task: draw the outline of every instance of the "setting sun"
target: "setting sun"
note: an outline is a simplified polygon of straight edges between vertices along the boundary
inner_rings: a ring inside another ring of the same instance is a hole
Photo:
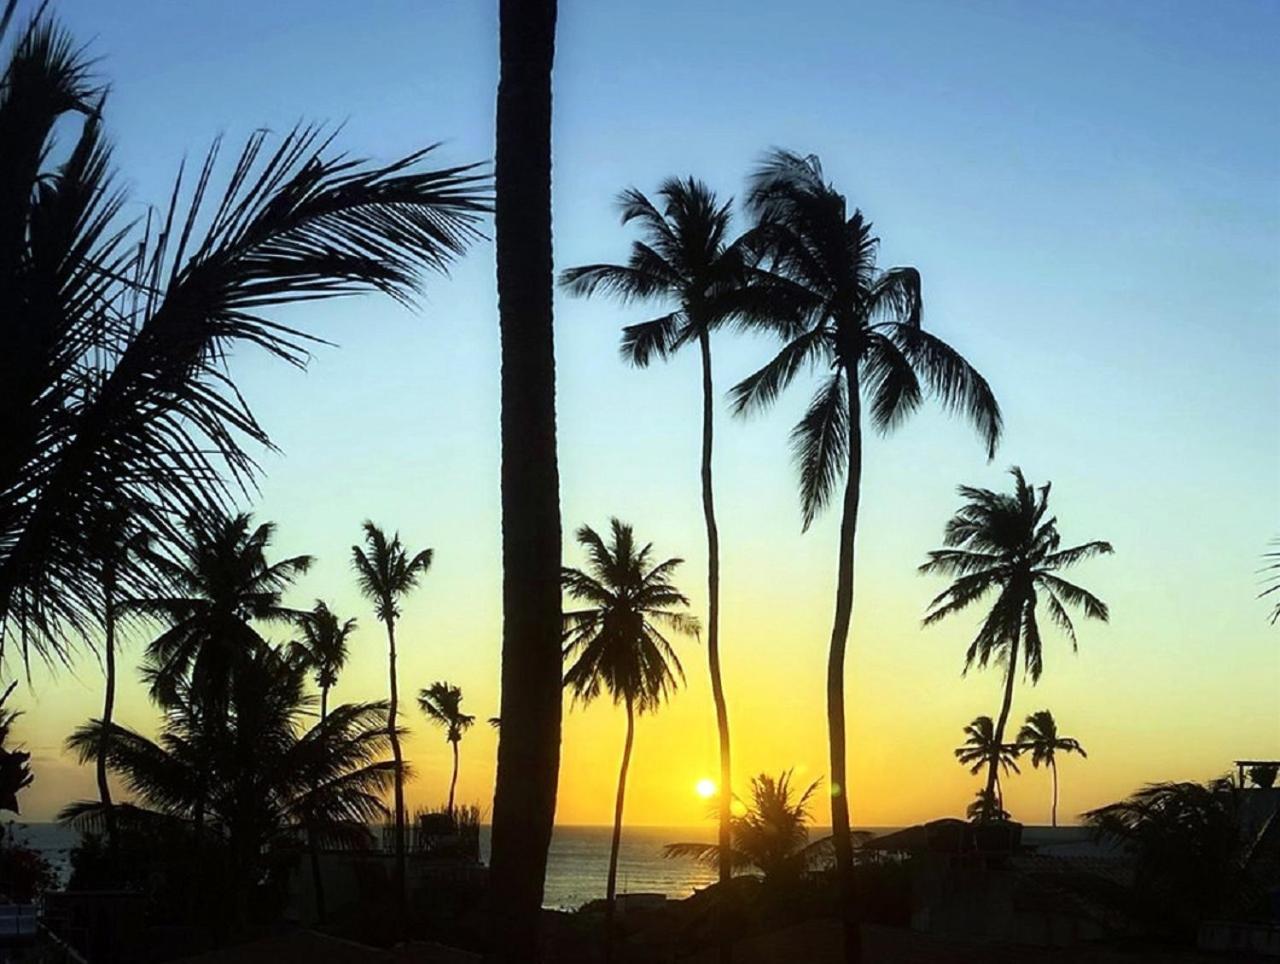
[[[698,781],[695,786],[695,791],[700,798],[709,799],[715,795],[717,791],[716,784],[711,779],[703,778]]]

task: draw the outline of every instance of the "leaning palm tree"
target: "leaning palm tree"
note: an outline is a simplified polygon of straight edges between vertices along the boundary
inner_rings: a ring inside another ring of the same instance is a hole
[[[493,926],[492,960],[521,964],[537,954],[546,864],[554,819],[559,768],[562,703],[561,680],[561,525],[556,447],[551,214],[551,80],[555,41],[557,0],[500,0],[500,70],[496,109],[495,190],[495,241],[501,351],[501,471],[503,614],[500,716],[506,721],[499,740],[491,844],[489,904]]]
[[[708,550],[708,584],[707,651],[719,739],[720,786],[732,787],[729,724],[719,658],[719,539],[712,481],[714,404],[711,334],[727,323],[755,320],[750,298],[764,289],[750,284],[755,278],[754,255],[745,238],[731,238],[731,202],[721,203],[704,182],[691,178],[669,178],[658,187],[658,204],[633,187],[621,193],[618,202],[623,224],[638,222],[642,237],[633,244],[627,264],[592,264],[565,270],[559,283],[574,295],[591,295],[599,291],[615,295],[623,301],[660,301],[668,311],[656,319],[624,327],[620,351],[625,360],[638,367],[647,367],[652,359],[665,360],[687,345],[697,344],[701,362],[702,409],[701,420],[701,495]],[[729,794],[721,794],[719,815],[720,881],[726,884],[731,876]]]
[[[990,455],[1001,433],[1001,414],[987,382],[953,347],[923,329],[920,275],[914,267],[876,268],[877,238],[859,210],[850,213],[845,197],[825,180],[818,159],[780,151],[771,154],[753,178],[747,204],[759,221],[754,242],[779,280],[770,282],[782,316],[798,318],[797,332],[770,363],[732,389],[736,412],[743,413],[769,406],[802,370],[819,365],[826,372],[804,416],[792,432],[792,445],[799,468],[801,504],[805,529],[844,484],[835,606],[827,671],[827,694],[833,841],[843,894],[846,960],[855,960],[860,952],[852,920],[853,878],[845,735],[845,655],[853,606],[854,552],[861,484],[864,408],[871,427],[885,433],[901,424],[921,403],[926,390],[976,424]]]
[[[651,544],[637,546],[632,527],[612,518],[610,540],[607,544],[595,530],[584,524],[575,535],[588,556],[588,569],[565,568],[562,577],[564,590],[581,607],[564,613],[564,654],[573,661],[563,681],[578,703],[587,704],[603,694],[625,707],[627,726],[617,789],[606,892],[606,959],[611,959],[617,870],[626,787],[633,743],[635,715],[658,710],[684,678],[680,660],[663,631],[697,635],[698,622],[683,611],[690,603],[670,580],[682,560],[675,557],[654,563]]]
[[[455,793],[459,767],[459,745],[464,734],[475,722],[475,716],[463,713],[461,709],[462,693],[461,688],[442,681],[438,681],[420,690],[418,698],[419,707],[432,723],[445,729],[447,742],[451,744],[453,759],[453,766],[446,812],[453,818]]]
[[[328,696],[348,658],[348,639],[358,626],[355,618],[342,620],[321,600],[316,600],[313,608],[298,617],[297,624],[302,637],[293,644],[293,652],[314,671],[316,684],[320,690],[320,719],[324,719],[327,714]]]
[[[22,656],[69,659],[68,640],[99,638],[105,606],[93,541],[104,513],[117,512],[170,547],[181,544],[180,520],[198,507],[227,503],[257,475],[250,449],[271,442],[236,388],[225,362],[239,349],[255,347],[301,368],[316,338],[270,317],[282,305],[375,290],[406,302],[429,271],[441,271],[468,247],[489,204],[483,176],[473,167],[429,168],[425,150],[377,167],[331,149],[332,136],[315,127],[299,127],[278,138],[259,130],[222,165],[219,143],[176,183],[168,205],[146,217],[128,220],[130,200],[113,170],[112,149],[104,134],[104,85],[93,76],[90,57],[52,18],[41,13],[16,36],[0,75],[0,293],[7,319],[0,365],[0,647],[14,642]],[[145,561],[126,557],[114,578],[121,598],[146,594]],[[12,22],[13,0],[0,18],[0,32]]]
[[[367,519],[363,524],[365,546],[352,546],[352,560],[360,592],[374,602],[377,618],[386,626],[388,642],[389,692],[387,730],[395,767],[394,782],[394,808],[398,925],[402,933],[406,924],[407,903],[404,786],[404,768],[397,721],[398,711],[397,658],[395,630],[400,613],[399,601],[412,590],[429,569],[433,558],[433,549],[427,548],[411,556],[402,544],[398,532],[388,538],[383,530]]]
[[[1063,550],[1056,517],[1048,516],[1049,483],[1037,489],[1028,484],[1019,468],[1013,467],[1014,493],[1000,493],[963,485],[958,490],[966,502],[946,525],[943,549],[930,551],[928,561],[919,567],[920,573],[937,573],[956,577],[950,587],[933,599],[923,622],[928,626],[961,611],[994,592],[998,595],[967,651],[964,666],[965,673],[975,663],[983,669],[993,657],[1004,664],[1005,678],[1002,702],[993,741],[1003,743],[1020,658],[1033,684],[1038,682],[1043,668],[1042,638],[1036,611],[1042,600],[1052,621],[1062,630],[1076,650],[1078,640],[1068,607],[1080,607],[1087,618],[1108,621],[1108,606],[1091,593],[1057,575],[1058,571],[1114,550],[1108,542],[1093,541]],[[997,762],[990,760],[986,788],[993,792],[997,781]]]
[[[964,727],[965,743],[953,751],[958,762],[970,768],[969,773],[976,774],[989,767],[995,767],[998,772],[1020,772],[1016,762],[1019,749],[1016,745],[1002,743],[996,737],[994,724],[990,716],[981,715]],[[1003,811],[1003,792],[998,776],[993,789],[995,802]]]
[[[1052,775],[1051,826],[1057,827],[1058,787],[1057,753],[1076,753],[1087,759],[1087,753],[1077,739],[1059,736],[1056,722],[1051,712],[1046,709],[1030,714],[1018,734],[1016,742],[1019,752],[1031,752],[1033,767],[1048,766]]]
[[[754,869],[768,882],[793,881],[808,865],[814,848],[809,842],[809,801],[821,782],[817,779],[796,796],[791,783],[792,771],[787,769],[776,778],[763,773],[751,778],[751,798],[741,814],[733,817],[733,844],[728,856],[734,867]],[[718,867],[723,857],[719,844],[695,843],[674,843],[665,846],[664,855],[669,858],[691,858],[712,867]]]

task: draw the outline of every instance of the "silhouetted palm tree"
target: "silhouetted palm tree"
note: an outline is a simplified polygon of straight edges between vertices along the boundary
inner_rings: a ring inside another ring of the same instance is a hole
[[[561,729],[561,528],[556,448],[551,215],[551,79],[555,42],[556,0],[500,0],[500,74],[497,97],[495,172],[495,236],[501,346],[501,481],[503,585],[503,624],[500,716],[506,721],[499,738],[490,863],[491,960],[520,964],[536,956],[547,858],[555,812]]]
[[[164,544],[181,543],[179,520],[196,508],[221,503],[251,481],[256,469],[247,448],[270,441],[227,374],[225,362],[237,347],[256,346],[293,365],[305,365],[310,336],[268,318],[275,307],[355,292],[379,291],[407,301],[427,270],[442,270],[469,245],[488,202],[483,177],[472,167],[426,168],[427,151],[378,167],[330,150],[331,137],[315,127],[294,128],[271,149],[266,130],[254,134],[226,168],[231,174],[220,195],[213,176],[219,143],[155,217],[122,219],[127,196],[113,176],[111,148],[103,136],[104,87],[93,82],[87,53],[48,17],[38,17],[13,44],[0,83],[0,299],[7,315],[0,370],[0,646],[15,638],[22,651],[66,659],[68,639],[96,637],[104,611],[100,573],[90,544],[103,512],[117,511]],[[145,562],[129,557],[115,575],[121,597],[146,595]],[[51,150],[55,129],[70,143],[66,151]]]
[[[969,820],[976,823],[986,823],[1010,820],[1011,816],[1003,807],[998,790],[990,790],[985,787],[980,787],[975,794],[975,799],[966,807],[966,815]]]
[[[655,358],[665,360],[686,345],[697,343],[701,361],[702,405],[701,475],[702,501],[708,548],[708,615],[706,626],[710,675],[719,736],[720,786],[732,787],[729,722],[719,659],[719,540],[712,480],[714,404],[711,334],[729,321],[767,325],[771,316],[759,310],[768,298],[751,303],[754,256],[747,242],[730,238],[732,201],[721,203],[706,184],[691,177],[666,179],[658,189],[659,205],[634,188],[623,191],[618,201],[623,223],[638,222],[642,237],[633,245],[626,265],[595,264],[569,269],[561,274],[561,285],[577,296],[603,291],[626,301],[659,301],[671,310],[654,320],[624,327],[621,350],[624,359],[640,368]],[[724,884],[731,878],[729,794],[720,799],[719,840],[724,859],[718,870]]]
[[[394,533],[389,540],[386,533],[366,519],[364,525],[364,547],[351,546],[351,563],[356,572],[356,583],[365,597],[373,602],[379,620],[387,629],[387,668],[390,697],[387,702],[387,737],[391,744],[391,755],[395,763],[396,886],[397,924],[403,937],[408,898],[405,888],[404,783],[404,758],[400,752],[400,740],[397,719],[400,703],[400,693],[396,681],[396,620],[400,618],[400,600],[412,590],[431,567],[432,550],[426,548],[411,557],[400,541],[400,533]]]
[[[697,634],[697,620],[680,611],[690,603],[670,580],[682,560],[674,557],[655,564],[652,557],[652,544],[637,546],[631,526],[613,518],[609,545],[589,525],[580,527],[575,536],[588,555],[588,569],[564,568],[563,587],[573,601],[585,607],[564,613],[564,656],[573,661],[563,680],[577,701],[587,704],[603,693],[626,708],[627,727],[617,789],[606,893],[606,960],[612,957],[612,928],[625,791],[633,743],[635,714],[656,711],[684,678],[681,663],[662,629],[685,634]]]
[[[357,627],[357,620],[353,618],[342,620],[321,600],[316,600],[312,610],[301,614],[296,622],[303,636],[293,644],[294,652],[315,672],[315,682],[321,693],[320,714],[322,721],[327,714],[328,694],[345,664],[348,657],[348,639]]]
[[[771,154],[753,177],[747,203],[760,222],[753,239],[775,274],[785,280],[772,282],[782,316],[799,318],[798,332],[769,364],[732,389],[739,414],[771,404],[799,372],[818,364],[828,373],[791,437],[800,472],[801,500],[805,529],[844,482],[836,599],[827,676],[833,842],[844,896],[846,960],[856,960],[860,950],[849,909],[853,899],[852,855],[846,770],[844,683],[846,646],[853,605],[854,550],[861,483],[863,407],[864,395],[871,427],[887,433],[920,406],[926,388],[948,408],[965,414],[978,428],[991,454],[1002,430],[999,408],[987,383],[956,350],[921,327],[922,303],[919,272],[909,266],[878,270],[875,260],[878,240],[859,210],[849,213],[845,197],[824,179],[818,159],[780,151]]]
[[[148,676],[153,697],[166,706],[181,687],[188,688],[193,709],[216,725],[227,712],[230,675],[236,663],[265,643],[254,623],[294,622],[300,613],[282,604],[282,593],[311,566],[312,556],[300,555],[269,563],[266,554],[276,531],[274,522],[254,525],[251,514],[224,515],[214,510],[193,513],[184,520],[178,552],[168,554],[148,545],[138,550],[170,594],[124,600],[124,608],[162,622],[167,627],[148,645],[147,656],[152,669]]]
[[[1246,831],[1242,802],[1252,791],[1239,789],[1226,777],[1205,783],[1173,782],[1146,785],[1125,800],[1084,813],[1085,822],[1102,838],[1119,842],[1134,861],[1133,893],[1147,908],[1156,927],[1178,929],[1187,935],[1194,935],[1197,923],[1209,917],[1235,919],[1263,909],[1260,874],[1265,860],[1275,860],[1263,844],[1266,834]]]
[[[230,906],[241,923],[246,919],[252,890],[261,881],[272,851],[296,848],[304,834],[314,834],[328,846],[366,845],[370,839],[367,822],[386,812],[379,798],[394,774],[393,763],[380,758],[388,746],[385,703],[344,704],[307,728],[312,699],[304,694],[305,664],[263,643],[237,661],[226,681],[228,715],[222,726],[214,726],[190,698],[194,690],[182,684],[165,694],[163,728],[156,740],[113,723],[108,764],[140,802],[116,806],[118,819],[143,828],[177,820],[224,843],[231,868]],[[75,730],[67,746],[86,763],[101,746],[104,723],[96,720]],[[70,804],[59,817],[84,829],[98,829],[104,813],[101,802]]]
[[[796,797],[791,784],[792,771],[788,769],[775,778],[763,773],[751,778],[751,799],[742,814],[733,816],[733,844],[728,856],[733,866],[758,870],[765,880],[771,882],[792,880],[807,866],[813,849],[809,842],[809,800],[820,784],[817,779]],[[712,867],[718,867],[723,855],[718,844],[696,843],[673,843],[664,848],[665,856],[671,858],[692,858]]]
[[[1050,484],[1035,489],[1027,483],[1020,469],[1014,466],[1015,492],[1008,494],[962,485],[958,491],[966,501],[946,526],[944,540],[946,548],[929,552],[929,560],[918,568],[921,573],[938,573],[956,577],[952,585],[932,601],[923,623],[927,626],[956,613],[996,591],[998,595],[966,653],[964,672],[975,663],[984,668],[993,656],[1005,664],[1004,696],[993,739],[1003,743],[1020,656],[1033,684],[1039,680],[1043,668],[1042,643],[1036,611],[1042,598],[1052,621],[1068,636],[1074,652],[1078,643],[1068,607],[1080,607],[1087,617],[1108,621],[1108,608],[1098,597],[1055,574],[1084,560],[1113,552],[1110,543],[1096,540],[1062,550],[1056,517],[1047,516]],[[993,791],[997,778],[995,760],[989,766],[987,789]]]
[[[21,814],[17,794],[29,786],[34,778],[29,765],[30,752],[7,746],[11,726],[20,713],[4,706],[17,685],[17,680],[13,680],[0,696],[0,810],[8,810],[15,814]]]
[[[1058,775],[1055,756],[1060,752],[1065,754],[1076,753],[1087,759],[1087,753],[1077,739],[1059,736],[1056,721],[1048,709],[1031,713],[1017,735],[1018,752],[1031,752],[1033,767],[1047,766],[1052,772],[1052,791],[1051,826],[1057,827],[1058,787]]]
[[[459,745],[464,734],[475,722],[475,717],[461,712],[462,692],[460,688],[440,680],[420,690],[418,699],[419,707],[431,722],[445,729],[447,742],[451,743],[453,758],[453,767],[447,806],[448,815],[453,816],[455,792],[459,766]]]
[[[1016,760],[1019,751],[1017,746],[1000,742],[995,733],[995,727],[991,717],[982,714],[964,727],[966,738],[964,745],[953,750],[958,762],[970,768],[970,773],[976,774],[985,768],[994,768],[998,771],[1020,773]],[[987,789],[993,790],[996,802],[1003,811],[1003,796],[1001,784],[998,775],[994,786]]]
[[[302,638],[293,642],[290,648],[291,655],[315,673],[315,681],[320,690],[320,719],[322,724],[327,717],[329,689],[335,684],[348,656],[347,640],[357,626],[354,618],[341,621],[323,601],[317,599],[311,611],[299,614],[297,624],[302,633]],[[324,884],[319,857],[319,835],[312,829],[308,829],[308,846],[317,919],[323,923],[327,917]]]

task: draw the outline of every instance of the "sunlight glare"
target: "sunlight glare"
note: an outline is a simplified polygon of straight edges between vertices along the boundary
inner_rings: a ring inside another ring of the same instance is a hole
[[[700,798],[707,799],[712,798],[716,793],[716,785],[711,779],[705,778],[698,780],[695,786],[695,791]]]

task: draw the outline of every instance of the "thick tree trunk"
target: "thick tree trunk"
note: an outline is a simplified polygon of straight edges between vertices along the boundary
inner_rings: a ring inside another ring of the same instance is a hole
[[[1019,644],[1019,639],[1015,637],[1010,648],[1002,705],[994,733],[995,749],[989,764],[987,787],[988,795],[994,799],[998,787],[999,749],[1003,742],[1003,737],[1011,707],[1015,675],[1016,675]]]
[[[394,766],[394,838],[395,856],[394,887],[395,891],[397,939],[403,941],[407,936],[407,896],[403,762],[401,747],[397,730],[398,696],[395,631],[394,618],[387,622],[388,641],[389,685],[388,736],[392,751]]]
[[[454,811],[455,792],[458,775],[459,765],[459,747],[457,741],[452,741],[453,765],[447,807],[448,816],[452,819]]]
[[[719,655],[719,538],[714,505],[712,467],[714,413],[714,394],[709,335],[704,329],[699,338],[702,368],[703,408],[701,462],[701,488],[708,549],[708,619],[707,624],[708,658],[718,732],[720,765],[718,830],[719,860],[719,883],[726,888],[732,876],[731,824],[732,784],[729,725]],[[725,964],[732,960],[732,941],[722,922],[720,938],[720,961]]]
[[[1058,775],[1056,765],[1056,759],[1050,757],[1050,767],[1052,774],[1052,793],[1051,824],[1055,829],[1057,825],[1058,794]]]
[[[556,0],[500,0],[500,76],[497,101],[495,179],[495,224],[501,348],[501,490],[503,538],[503,638],[499,740],[490,875],[491,948],[487,959],[511,964],[527,964],[538,959],[538,930],[547,854],[555,813],[561,731],[561,538],[556,449],[551,227],[551,86],[556,14]]]
[[[617,874],[626,786],[633,743],[634,731],[634,714],[632,702],[629,698],[626,702],[627,727],[617,789],[606,894],[605,939],[605,960],[607,964],[613,960],[613,928],[615,912]]]
[[[860,390],[856,370],[848,370],[849,446],[847,473],[841,520],[836,601],[827,672],[827,688],[832,830],[840,892],[846,964],[855,964],[861,960],[861,945],[856,913],[846,760],[845,701],[845,656],[852,615],[854,591],[854,553],[857,528],[861,474],[861,445]]]
[[[104,815],[108,847],[114,853],[117,844],[115,817],[108,779],[108,762],[110,734],[113,718],[116,684],[115,642],[116,620],[115,580],[113,571],[108,567],[103,576],[104,608],[104,641],[105,689],[102,719],[102,730],[97,750],[96,769],[97,784]]]

